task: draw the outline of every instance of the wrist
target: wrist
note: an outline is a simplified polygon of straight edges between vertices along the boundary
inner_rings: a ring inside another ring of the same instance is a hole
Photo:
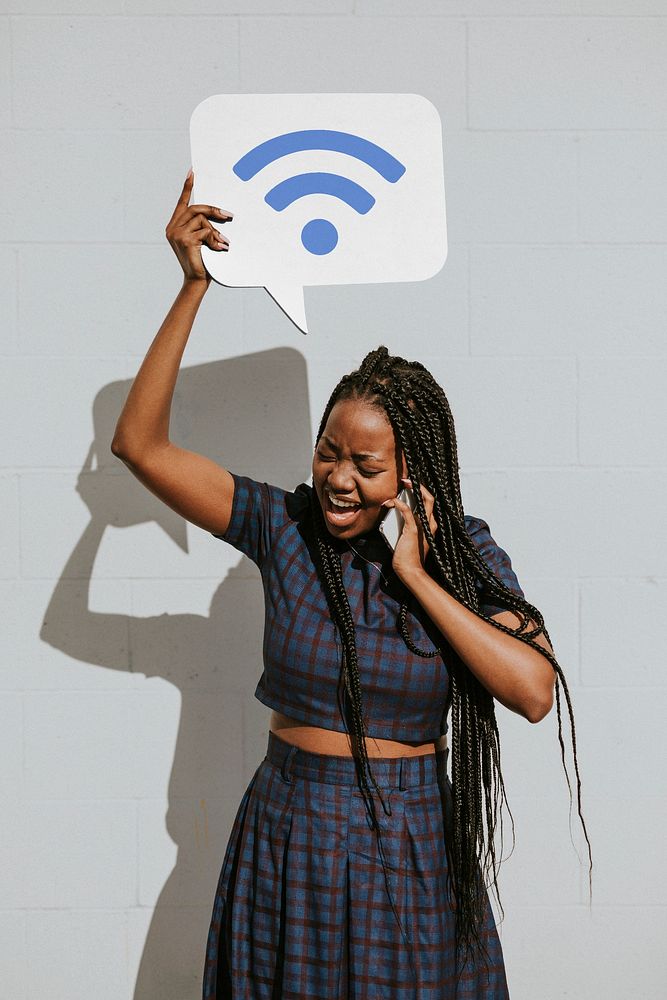
[[[403,568],[394,567],[396,574],[404,585],[413,593],[423,585],[427,578],[431,579],[424,567],[422,564]]]
[[[182,291],[188,294],[203,297],[207,290],[211,280],[210,275],[205,277],[184,277],[182,287]]]

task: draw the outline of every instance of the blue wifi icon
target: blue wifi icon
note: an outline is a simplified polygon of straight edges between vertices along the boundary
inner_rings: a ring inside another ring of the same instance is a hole
[[[233,167],[234,172],[242,181],[248,181],[267,165],[284,156],[306,150],[328,150],[347,154],[369,165],[388,182],[395,183],[405,173],[406,167],[381,147],[357,135],[334,130],[313,129],[295,131],[276,136],[258,145],[239,159]],[[375,203],[375,198],[362,186],[339,174],[323,172],[307,172],[290,177],[274,186],[265,196],[265,202],[277,211],[282,211],[298,199],[313,194],[326,194],[345,202],[361,215],[368,213]],[[338,242],[338,231],[329,220],[318,218],[310,221],[302,228],[301,239],[304,249],[315,255],[326,255],[334,249]]]

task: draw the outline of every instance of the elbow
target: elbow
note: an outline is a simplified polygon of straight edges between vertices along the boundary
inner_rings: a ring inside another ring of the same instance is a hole
[[[111,443],[111,454],[116,456],[116,458],[121,458],[123,450],[123,447],[118,439],[115,437]]]
[[[126,449],[123,445],[120,439],[113,437],[111,444],[110,449],[113,455],[121,459],[126,456]]]
[[[132,448],[125,442],[118,438],[114,438],[111,443],[110,449],[113,455],[130,468],[138,462],[137,452],[136,448]]]
[[[542,694],[533,698],[529,704],[525,706],[523,715],[530,723],[535,724],[541,721],[548,715],[552,708],[553,704],[553,691],[549,690],[548,694]]]

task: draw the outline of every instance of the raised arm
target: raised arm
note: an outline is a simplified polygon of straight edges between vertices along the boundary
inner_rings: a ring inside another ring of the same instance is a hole
[[[134,380],[115,429],[111,450],[147,488],[183,517],[209,532],[225,533],[230,519],[234,488],[233,478],[227,470],[203,455],[178,447],[169,440],[170,414],[174,390],[182,358],[197,312],[211,280],[203,265],[201,247],[204,243],[212,249],[226,253],[230,246],[209,220],[222,223],[231,219],[231,213],[209,205],[189,205],[194,178],[190,171],[166,230],[166,235],[183,269],[183,284],[172,306],[154,339]]]

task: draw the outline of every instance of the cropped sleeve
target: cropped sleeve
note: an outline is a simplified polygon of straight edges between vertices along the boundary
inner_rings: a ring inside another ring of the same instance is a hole
[[[212,532],[213,536],[225,541],[244,554],[261,567],[268,552],[270,543],[272,489],[268,484],[255,481],[249,478],[232,474],[234,481],[234,492],[231,516],[227,531],[221,534]]]
[[[488,566],[505,586],[520,597],[525,597],[511,563],[508,553],[498,545],[491,535],[487,522],[480,518],[466,516],[466,524],[468,531],[480,554]],[[480,599],[480,608],[488,617],[508,609],[500,604],[490,602],[494,599],[485,592],[484,582],[479,577],[476,581],[476,586]]]

